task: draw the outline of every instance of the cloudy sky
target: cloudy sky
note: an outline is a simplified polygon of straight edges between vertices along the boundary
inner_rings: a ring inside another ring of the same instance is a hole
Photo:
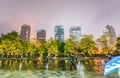
[[[101,35],[102,35],[102,28],[109,24],[110,25],[112,25],[115,29],[117,36],[120,35],[120,0],[0,0],[0,33],[5,33],[15,30],[20,33],[20,29],[22,24],[26,24],[31,25],[32,31],[31,35],[33,36],[36,34],[36,30],[39,29],[45,29],[47,33],[47,38],[52,37],[54,37],[54,26],[57,25],[63,25],[65,29],[65,37],[66,39],[69,35],[69,28],[72,26],[81,26],[83,35],[84,34],[93,34],[95,38],[97,38]]]

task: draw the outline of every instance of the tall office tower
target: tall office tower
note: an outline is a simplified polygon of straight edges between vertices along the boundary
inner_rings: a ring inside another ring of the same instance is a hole
[[[21,37],[23,41],[30,41],[30,34],[31,30],[30,25],[23,24],[21,28],[20,37]]]
[[[102,33],[107,35],[107,39],[109,39],[108,45],[114,44],[115,46],[117,38],[115,32],[114,28],[112,26],[106,25],[108,26],[104,27],[103,31],[104,32]]]
[[[43,30],[37,30],[37,41],[46,40],[46,31],[42,29]]]
[[[82,37],[81,27],[79,26],[74,26],[70,28],[70,37],[72,37],[74,41],[80,41]]]
[[[55,39],[61,41],[59,42],[64,42],[64,27],[62,26],[55,26]]]

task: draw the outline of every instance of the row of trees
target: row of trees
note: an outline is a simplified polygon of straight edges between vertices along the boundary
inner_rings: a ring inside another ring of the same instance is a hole
[[[82,41],[75,41],[74,42],[73,37],[72,37],[68,39],[63,42],[59,42],[58,40],[53,40],[55,39],[51,38],[46,41],[42,40],[44,41],[36,42],[36,40],[34,40],[31,42],[23,42],[20,37],[18,33],[14,31],[11,32],[7,34],[2,34],[0,38],[0,56],[3,57],[27,57],[31,58],[30,57],[34,58],[42,56],[69,56],[70,53],[78,53],[83,52],[84,54],[82,55],[87,56],[92,56],[92,52],[93,50],[97,51],[98,49],[98,47],[102,47],[103,51],[105,52],[113,50],[115,50],[115,46],[107,46],[107,40],[105,35],[104,35],[97,39],[96,43],[93,38],[94,38],[93,35],[84,35],[84,37],[80,40]],[[116,47],[118,48],[116,49],[120,49],[120,37],[118,37],[117,43]]]

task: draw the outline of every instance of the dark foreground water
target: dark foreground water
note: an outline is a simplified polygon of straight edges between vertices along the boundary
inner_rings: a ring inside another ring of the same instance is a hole
[[[42,60],[21,60],[23,61],[19,60],[9,60],[3,59],[5,60],[0,60],[0,78],[119,78],[117,74],[117,72],[109,75],[110,76],[104,77],[103,75],[104,67],[105,63],[109,60],[105,58],[91,58],[89,59],[83,60],[79,60],[77,65],[76,63],[76,65],[77,69],[73,68],[71,72],[70,69],[70,62],[67,60],[50,60],[47,62],[46,62]]]

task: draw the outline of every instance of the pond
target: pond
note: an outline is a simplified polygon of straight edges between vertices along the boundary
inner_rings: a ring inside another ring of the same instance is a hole
[[[70,69],[70,63],[67,59],[65,60],[48,60],[48,62],[46,62],[43,60],[21,60],[23,61],[15,59],[14,60],[12,59],[13,60],[4,59],[0,60],[0,78],[118,78],[117,72],[109,75],[105,77],[103,75],[104,67],[105,63],[109,60],[105,58],[91,58],[89,59],[83,60],[79,60],[77,65],[76,63],[76,65],[77,69],[73,68],[71,72]]]

